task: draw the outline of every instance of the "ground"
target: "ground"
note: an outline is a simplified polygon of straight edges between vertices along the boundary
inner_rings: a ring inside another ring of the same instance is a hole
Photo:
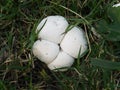
[[[0,0],[0,90],[119,90],[120,88],[120,47],[119,49],[120,43],[120,27],[119,29],[120,23],[120,8],[114,12],[111,8],[113,4],[119,3],[119,0]],[[54,72],[49,70],[46,65],[39,60],[33,55],[32,50],[32,46],[34,42],[37,38],[35,32],[35,30],[39,22],[45,17],[52,15],[60,15],[65,17],[68,21],[70,23],[74,25],[78,25],[79,27],[83,28],[86,34],[87,39],[88,43],[88,50],[85,55],[81,58],[76,59],[74,65],[65,72]]]

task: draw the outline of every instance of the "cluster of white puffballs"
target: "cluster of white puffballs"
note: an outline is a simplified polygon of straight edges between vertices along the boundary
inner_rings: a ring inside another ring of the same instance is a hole
[[[36,32],[37,34],[38,32],[38,40],[34,43],[33,48],[33,53],[38,59],[47,64],[47,65],[50,70],[55,70],[55,71],[59,68],[63,68],[58,70],[62,71],[68,70],[64,68],[64,67],[71,67],[74,62],[74,59],[78,57],[78,54],[82,55],[87,49],[87,42],[86,40],[84,31],[79,27],[74,27],[66,33],[65,32],[68,26],[69,25],[67,21],[64,17],[56,15],[57,16],[49,16],[45,18],[41,21],[37,27]]]

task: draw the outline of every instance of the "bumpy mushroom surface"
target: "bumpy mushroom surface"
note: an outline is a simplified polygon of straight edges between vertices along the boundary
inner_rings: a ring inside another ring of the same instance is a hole
[[[72,66],[73,62],[74,62],[74,58],[69,55],[66,53],[62,51],[60,51],[60,52],[54,61],[53,61],[49,64],[48,65],[49,69],[52,70],[56,69],[57,70],[58,69],[61,71],[64,71],[68,69],[66,69],[64,67],[68,67]],[[59,68],[63,68],[65,69],[61,69],[60,70]]]
[[[57,16],[49,16],[43,19],[38,26],[36,30],[38,32],[41,28],[41,30],[38,34],[38,38],[39,38],[53,42],[58,44],[59,43],[60,43],[64,36],[64,34],[63,34],[68,26],[68,22],[67,21],[64,17],[56,15]]]
[[[57,56],[59,52],[59,46],[57,44],[44,40],[39,41],[41,40],[37,40],[34,44],[32,50],[33,50],[33,54],[39,59],[43,62],[47,64],[51,63]]]
[[[78,56],[80,50],[80,55],[84,53],[87,49],[87,43],[84,32],[83,31],[80,27],[74,27],[68,32],[67,32],[65,36],[60,45],[63,51],[67,53],[73,57],[75,58],[79,57]]]

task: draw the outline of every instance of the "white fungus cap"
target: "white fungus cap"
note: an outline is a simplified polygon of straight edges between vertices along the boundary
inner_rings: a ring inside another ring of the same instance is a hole
[[[43,19],[39,24],[36,30],[36,32],[38,35],[38,39],[42,39],[41,40],[37,40],[34,44],[32,49],[34,56],[35,56],[40,60],[45,63],[46,63],[49,69],[55,71],[65,71],[70,67],[71,67],[74,62],[74,59],[78,57],[79,53],[81,57],[81,55],[87,50],[87,40],[86,40],[84,31],[80,28],[78,27],[74,27],[69,31],[66,34],[65,32],[68,26],[68,22],[67,21],[64,17],[56,15],[57,16],[49,16]]]
[[[57,56],[59,52],[59,46],[57,44],[44,40],[39,41],[41,40],[37,40],[34,44],[32,50],[33,50],[33,54],[39,59],[43,62],[47,64],[52,62]]]
[[[119,7],[120,5],[120,3],[116,4],[111,7]]]
[[[85,36],[85,35],[82,29],[77,27],[73,27],[69,32],[67,32],[65,36],[60,45],[63,51],[67,53],[73,57],[75,58],[79,57],[78,56],[80,50],[80,55],[82,55],[87,49],[87,42]]]
[[[67,21],[64,17],[56,15],[57,16],[49,16],[43,19],[38,26],[36,30],[38,32],[41,28],[41,30],[38,34],[38,38],[39,38],[53,42],[58,44],[59,43],[60,43],[64,36],[64,34],[63,34],[68,26],[68,22]]]
[[[60,52],[54,61],[49,64],[48,63],[48,67],[51,71],[52,70],[56,69],[55,72],[58,68],[60,71],[66,71],[67,69],[66,70],[65,67],[69,68],[67,67],[71,67],[74,61],[74,58],[69,55],[66,53],[62,51],[60,51]],[[65,69],[60,69],[59,68],[63,68]]]

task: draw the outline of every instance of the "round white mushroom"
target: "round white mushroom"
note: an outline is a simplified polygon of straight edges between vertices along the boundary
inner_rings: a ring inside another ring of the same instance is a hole
[[[39,38],[53,42],[58,44],[59,43],[60,43],[64,36],[64,34],[63,34],[68,26],[68,22],[67,21],[64,17],[56,15],[57,16],[49,16],[43,19],[38,26],[36,30],[38,33],[39,31],[38,35],[38,39]],[[40,28],[42,30],[39,32]]]
[[[40,40],[42,41],[38,40],[34,43],[33,47],[32,51],[33,49],[33,53],[38,59],[47,64],[51,63],[57,56],[59,52],[59,46],[57,44],[44,40]]]
[[[70,55],[75,58],[77,58],[80,51],[80,55],[82,55],[87,49],[87,43],[84,32],[83,31],[80,27],[74,27],[68,32],[67,32],[65,36],[60,45],[63,51],[64,51]]]
[[[87,40],[86,40],[84,31],[81,28],[77,27],[73,27],[71,30],[66,33],[65,32],[68,26],[68,22],[67,21],[64,17],[56,15],[57,16],[49,16],[43,19],[39,24],[36,30],[37,35],[38,33],[38,38],[42,40],[37,40],[34,44],[32,49],[33,51],[34,57],[35,55],[38,59],[47,64],[47,65],[50,70],[59,71],[65,71],[70,67],[71,67],[74,62],[74,58],[76,58],[79,56],[77,55],[82,55],[87,49]],[[61,47],[61,51],[60,49]]]
[[[67,70],[68,67],[72,66],[73,62],[74,62],[74,58],[69,55],[67,53],[65,53],[66,52],[60,51],[60,53],[58,54],[58,56],[56,57],[56,59],[49,64],[48,64],[48,66],[50,70],[55,70],[56,71],[58,68],[60,71],[64,71]],[[62,68],[60,69],[60,68]],[[55,69],[56,69],[56,70]]]
[[[111,7],[119,7],[120,5],[120,3],[116,4],[115,4]]]

